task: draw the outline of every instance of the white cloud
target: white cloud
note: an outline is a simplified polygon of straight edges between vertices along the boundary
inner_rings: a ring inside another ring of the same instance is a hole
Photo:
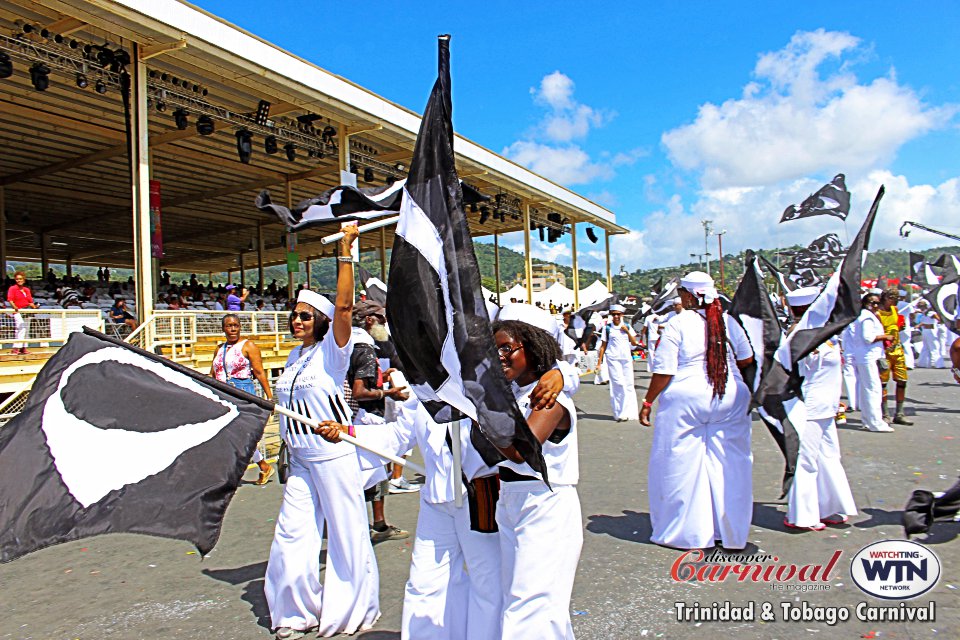
[[[680,168],[702,172],[702,187],[710,189],[767,185],[816,173],[875,169],[892,159],[902,144],[948,123],[956,112],[955,106],[934,107],[925,103],[913,89],[899,84],[892,69],[888,75],[862,84],[850,70],[848,59],[863,51],[858,39],[846,33],[820,31],[796,33],[784,49],[761,55],[753,71],[756,80],[745,85],[740,98],[728,100],[719,105],[708,103],[701,105],[695,121],[662,134],[662,141],[672,162]],[[839,61],[839,68],[822,76],[821,71],[827,61]]]
[[[584,184],[599,180],[608,180],[614,176],[616,168],[632,164],[648,152],[639,148],[626,152],[604,153],[595,161],[581,145],[592,129],[604,126],[615,116],[612,112],[592,107],[577,101],[574,95],[575,85],[572,79],[558,70],[541,78],[539,86],[530,90],[535,104],[544,108],[545,112],[535,126],[521,139],[504,148],[502,154],[559,184],[570,185]]]

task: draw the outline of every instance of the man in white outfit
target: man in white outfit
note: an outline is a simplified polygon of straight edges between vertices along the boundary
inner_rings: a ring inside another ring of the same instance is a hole
[[[648,372],[652,371],[654,357],[655,355],[656,344],[659,338],[662,319],[657,313],[651,312],[644,321],[643,332],[643,337],[647,347],[646,367]]]
[[[884,341],[891,341],[897,338],[884,333],[883,326],[876,314],[880,304],[878,293],[870,292],[862,298],[863,309],[855,324],[854,334],[855,338],[854,345],[858,382],[858,398],[864,428],[877,432],[892,432],[893,430],[882,418],[882,389],[878,361],[886,362],[884,345]]]
[[[631,349],[638,344],[636,334],[630,326],[622,320],[625,309],[622,305],[616,304],[610,307],[609,313],[610,319],[601,336],[601,345],[598,356],[598,367],[606,360],[609,374],[611,403],[615,421],[620,422],[639,419],[639,413],[634,385],[634,373]]]

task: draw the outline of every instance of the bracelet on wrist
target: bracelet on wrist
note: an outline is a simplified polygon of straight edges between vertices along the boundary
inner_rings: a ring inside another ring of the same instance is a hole
[[[648,401],[645,398],[642,402],[642,406],[644,407],[651,408],[652,406],[652,402]]]
[[[349,263],[353,263],[353,257],[348,255],[349,256],[338,256],[337,258],[338,262]]]

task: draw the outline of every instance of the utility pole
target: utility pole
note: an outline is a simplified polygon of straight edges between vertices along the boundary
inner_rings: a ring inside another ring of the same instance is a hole
[[[712,231],[712,220],[704,219],[700,221],[704,228],[705,238],[705,247],[706,267],[706,271],[709,276],[710,274],[710,265],[709,256],[710,256],[708,244],[708,239]]]
[[[721,289],[725,288],[724,287],[724,270],[722,244],[722,238],[727,232],[726,228],[720,232],[716,234],[718,241],[718,248],[719,254],[718,258],[719,262],[720,277],[720,281]]]

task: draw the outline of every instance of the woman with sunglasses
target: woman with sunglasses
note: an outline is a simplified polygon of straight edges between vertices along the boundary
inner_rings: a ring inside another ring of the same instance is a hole
[[[269,382],[263,368],[260,350],[255,343],[241,337],[241,323],[238,315],[231,313],[222,317],[222,328],[227,341],[218,347],[212,363],[210,375],[220,381],[251,394],[257,394],[253,382],[254,378],[258,381],[268,401],[273,398]],[[255,484],[263,487],[276,472],[266,461],[258,448],[254,451],[253,460],[260,469],[260,475]]]
[[[740,371],[753,362],[753,350],[741,325],[723,311],[711,276],[697,270],[682,278],[679,291],[684,309],[666,324],[661,334],[651,380],[640,413],[640,424],[651,426],[650,416],[653,402],[660,398],[650,455],[648,485],[653,543],[683,549],[710,548],[718,541],[728,550],[745,548],[753,509],[752,490],[751,420],[748,413],[750,394]]]
[[[352,318],[354,282],[351,246],[358,234],[355,226],[348,226],[339,244],[337,291],[335,305],[318,293],[305,289],[300,291],[289,321],[290,331],[302,344],[291,351],[285,370],[276,383],[277,402],[322,423],[318,430],[281,416],[281,435],[290,452],[289,472],[266,573],[264,591],[278,640],[298,639],[314,629],[321,638],[369,629],[379,617],[379,574],[370,539],[359,464],[353,446],[343,442],[330,442],[320,435],[328,424],[351,424],[352,415],[341,393],[352,351]],[[321,583],[319,557],[325,527],[327,540],[326,569]]]
[[[583,539],[580,503],[576,488],[579,478],[576,409],[569,395],[561,390],[553,407],[535,410],[531,395],[540,380],[562,356],[562,351],[550,331],[555,323],[551,316],[530,308],[527,321],[513,320],[499,321],[493,324],[494,338],[503,371],[532,432],[541,443],[550,486],[511,448],[501,450],[509,460],[500,464],[500,496],[496,508],[496,521],[499,527],[503,590],[502,638],[573,638],[569,606]]]
[[[897,338],[884,332],[883,326],[877,312],[880,306],[879,294],[870,292],[862,297],[862,311],[854,323],[852,347],[856,363],[858,387],[857,396],[864,428],[876,432],[891,432],[895,430],[882,419],[882,386],[878,361],[886,362],[884,341],[891,341]]]

